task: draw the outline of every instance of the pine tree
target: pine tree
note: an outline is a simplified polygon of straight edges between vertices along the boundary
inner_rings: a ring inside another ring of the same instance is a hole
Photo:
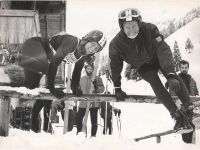
[[[125,77],[129,80],[133,80],[138,81],[142,79],[138,72],[137,71],[137,70],[132,68],[130,64],[127,64],[125,71]]]
[[[181,60],[181,55],[177,41],[175,41],[174,43],[174,47],[173,50],[174,48],[173,56],[175,63],[175,70],[176,72],[179,71],[179,64]]]
[[[128,63],[125,69],[125,76],[129,81],[130,79],[131,69],[131,65],[129,64]]]
[[[185,49],[187,53],[192,53],[192,52],[194,48],[194,47],[190,39],[191,38],[187,38],[185,45]]]

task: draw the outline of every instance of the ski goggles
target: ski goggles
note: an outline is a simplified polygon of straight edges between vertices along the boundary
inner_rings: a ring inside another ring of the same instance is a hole
[[[126,19],[126,21],[132,21],[132,18],[136,18],[140,16],[140,12],[136,9],[134,8],[130,9],[132,8],[127,8],[129,9],[125,9],[121,11],[120,12],[118,16],[119,19]]]

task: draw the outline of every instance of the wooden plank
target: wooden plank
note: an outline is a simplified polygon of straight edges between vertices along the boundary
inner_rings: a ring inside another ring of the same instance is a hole
[[[8,136],[9,132],[9,128],[10,112],[10,98],[8,97],[1,97],[0,100],[0,136]]]
[[[39,18],[38,17],[37,11],[33,11],[29,10],[30,11],[24,10],[0,10],[0,23],[1,21],[0,28],[0,43],[5,43],[9,44],[18,43],[22,43],[27,39],[34,36],[39,36],[40,34]],[[17,14],[21,14],[19,15],[13,15],[12,13]],[[6,14],[8,15],[3,15]]]
[[[36,35],[40,37],[41,37],[40,27],[39,16],[37,12],[35,15],[34,24],[35,22],[36,31]]]
[[[60,14],[50,14],[52,15],[48,15],[46,16],[47,26],[47,32],[49,37],[51,37],[53,35],[58,33],[62,31],[62,19]]]
[[[43,88],[34,89],[32,90],[28,89],[27,88],[27,93],[24,93],[26,94],[19,92],[16,91],[20,89],[5,86],[1,86],[0,87],[0,95],[6,96],[19,98],[19,97],[23,99],[27,99],[40,100],[38,99],[45,100],[49,100],[58,99],[50,93],[47,93],[41,92],[45,89]],[[66,95],[61,99],[59,100],[72,101],[95,101],[100,102],[107,101],[114,102],[116,101],[115,96],[116,95],[97,94],[85,94],[81,97],[76,97],[72,94],[70,93],[66,93]],[[156,96],[150,95],[127,95],[127,96],[124,102],[141,103],[154,103],[158,104],[162,103],[158,100]],[[200,96],[190,96],[191,101],[196,103],[199,104],[200,102]],[[179,100],[177,96],[173,96],[174,101],[175,100]],[[32,95],[30,94],[33,93],[38,93],[37,95]],[[29,94],[28,91],[32,91]],[[39,93],[36,91],[40,91]],[[4,90],[5,88],[7,90]],[[4,89],[2,88],[4,87]],[[26,89],[25,87],[24,89]],[[39,90],[41,89],[41,91]]]
[[[37,13],[37,11],[33,10],[21,10],[7,9],[2,9],[4,10],[0,10],[0,16],[9,17],[25,17],[23,16],[30,17],[35,17],[35,16]]]

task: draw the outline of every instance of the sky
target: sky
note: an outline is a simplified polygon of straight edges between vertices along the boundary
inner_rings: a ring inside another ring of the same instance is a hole
[[[200,0],[141,0],[85,0],[67,0],[67,11],[66,28],[67,32],[81,37],[82,36],[91,30],[95,29],[99,29],[103,31],[107,34],[112,30],[118,27],[118,22],[117,17],[119,12],[123,9],[133,7],[139,9],[141,13],[144,22],[150,22],[154,23],[155,22],[167,20],[169,18],[178,18],[183,16],[190,10],[195,7],[200,6]]]

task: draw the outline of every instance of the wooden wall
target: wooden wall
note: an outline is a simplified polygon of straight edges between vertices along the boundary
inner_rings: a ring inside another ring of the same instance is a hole
[[[0,34],[0,43],[13,44],[20,44],[24,42],[27,39],[34,36],[40,36],[39,18],[38,17],[37,11],[27,10],[0,10]]]

